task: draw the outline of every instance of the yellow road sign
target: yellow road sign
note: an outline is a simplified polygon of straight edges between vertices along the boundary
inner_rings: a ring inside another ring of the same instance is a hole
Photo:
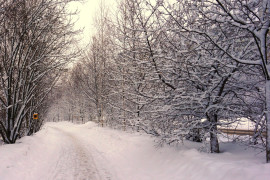
[[[34,113],[33,115],[33,119],[38,119],[38,113]]]

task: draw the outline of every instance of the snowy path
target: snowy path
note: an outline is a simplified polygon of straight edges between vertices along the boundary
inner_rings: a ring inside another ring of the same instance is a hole
[[[95,161],[101,156],[94,146],[82,140],[78,131],[79,129],[68,123],[71,128],[62,127],[53,123],[52,124],[48,123],[43,129],[42,131],[31,137],[26,137],[21,140],[23,141],[13,145],[6,145],[0,146],[0,180],[79,180],[111,180],[110,175],[107,170],[102,167],[97,167],[98,162]]]
[[[61,155],[57,161],[54,168],[50,178],[49,179],[61,180],[62,179],[70,179],[87,180],[89,179],[98,180],[102,179],[99,175],[95,164],[90,152],[87,151],[87,150],[77,137],[72,134],[73,133],[66,132],[58,128],[54,129],[62,133],[63,135],[62,137],[67,139],[68,144],[63,147]]]
[[[75,125],[65,122],[58,123],[47,123],[42,130],[33,136],[23,138],[13,145],[0,145],[0,180],[258,180],[269,180],[270,174],[270,164],[264,164],[264,154],[235,144],[229,143],[221,143],[221,149],[225,153],[215,154],[202,153],[195,149],[200,145],[195,143],[188,144],[188,142],[177,148],[167,147],[157,148],[154,142],[154,138],[144,134],[124,132],[107,128],[102,128],[91,122],[84,125]]]

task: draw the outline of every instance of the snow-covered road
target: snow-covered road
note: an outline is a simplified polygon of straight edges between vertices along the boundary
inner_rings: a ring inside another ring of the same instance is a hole
[[[86,180],[90,179],[97,180],[103,179],[99,174],[91,153],[87,148],[74,133],[71,133],[58,128],[54,128],[55,130],[60,132],[62,137],[67,143],[63,146],[62,147],[61,154],[58,159],[56,164],[54,164],[54,166],[53,171],[48,174],[52,175],[47,179],[54,179],[58,180],[65,179],[71,179]]]
[[[257,180],[269,180],[270,174],[270,165],[264,163],[264,154],[251,149],[245,150],[245,147],[230,143],[221,143],[221,149],[225,153],[217,154],[200,153],[197,149],[199,144],[194,143],[188,144],[188,142],[176,148],[168,147],[156,148],[154,138],[144,134],[123,132],[121,131],[98,127],[95,123],[90,122],[84,125],[76,125],[66,122],[60,122],[58,123],[46,123],[42,130],[33,136],[23,138],[13,145],[0,145],[0,180]]]
[[[97,163],[95,161],[101,156],[97,150],[91,145],[86,142],[81,136],[84,135],[79,132],[80,128],[69,123],[47,123],[42,131],[41,131],[32,137],[25,137],[16,144],[12,145],[6,145],[0,146],[0,180],[38,180],[42,179],[47,180],[107,180],[111,179],[107,170],[102,167],[97,167]],[[93,154],[95,156],[94,160]]]

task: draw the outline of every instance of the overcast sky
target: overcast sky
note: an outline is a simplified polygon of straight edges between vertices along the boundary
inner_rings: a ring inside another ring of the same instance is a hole
[[[70,8],[73,10],[78,9],[80,12],[77,18],[78,18],[78,21],[76,23],[76,29],[84,28],[83,37],[83,41],[86,43],[88,43],[93,32],[93,31],[90,30],[93,29],[94,17],[98,10],[100,5],[100,1],[102,0],[83,0],[85,1],[81,3],[77,2],[70,3]],[[104,0],[104,1],[109,7],[112,6],[112,5],[115,0]]]

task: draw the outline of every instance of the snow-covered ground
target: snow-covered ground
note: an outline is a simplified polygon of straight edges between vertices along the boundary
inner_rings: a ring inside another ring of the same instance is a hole
[[[198,147],[198,144],[190,143],[186,143],[178,147],[155,147],[154,138],[144,134],[123,132],[106,128],[102,128],[91,122],[83,125],[76,125],[66,122],[58,123],[47,123],[42,130],[33,136],[23,138],[13,145],[4,145],[0,146],[0,180],[52,180],[56,179],[67,180],[71,180],[75,179],[80,180],[86,179],[93,180],[188,180],[270,180],[270,164],[265,164],[264,153],[259,153],[252,149],[245,149],[245,147],[230,143],[221,143],[221,154],[213,154],[203,153],[192,147]]]
[[[251,121],[246,118],[242,118],[237,121],[231,124],[226,127],[227,126],[222,126],[222,128],[233,129],[251,130],[254,130],[256,124],[255,123]],[[222,121],[225,123],[226,123],[226,121]]]

